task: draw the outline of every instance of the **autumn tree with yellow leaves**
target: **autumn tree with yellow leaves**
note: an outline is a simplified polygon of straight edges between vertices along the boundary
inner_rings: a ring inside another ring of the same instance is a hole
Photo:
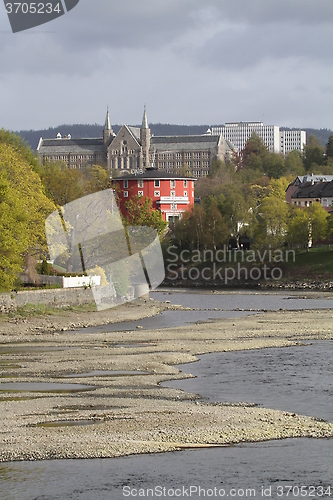
[[[46,249],[45,219],[55,208],[54,203],[45,196],[40,178],[35,171],[36,165],[33,154],[17,136],[1,129],[0,134],[0,291],[11,290],[19,273],[23,271],[27,258]]]

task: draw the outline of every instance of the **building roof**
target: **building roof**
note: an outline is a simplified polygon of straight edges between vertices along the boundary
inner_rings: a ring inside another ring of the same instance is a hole
[[[155,179],[166,180],[170,179],[170,180],[174,179],[183,180],[196,180],[196,177],[189,177],[178,174],[169,173],[165,172],[155,169],[151,169],[149,168],[143,172],[135,173],[125,173],[120,176],[113,179],[114,181],[123,180],[147,179]]]
[[[322,198],[326,189],[331,183],[327,182],[317,182],[315,183],[311,182],[307,182],[300,185],[297,190],[293,193],[291,197],[292,199],[307,198]]]
[[[133,127],[125,125],[124,126],[128,131],[133,138],[137,143],[140,147],[140,128],[136,127]]]
[[[37,150],[39,154],[48,155],[61,154],[65,155],[70,153],[79,154],[91,154],[95,152],[103,152],[104,148],[103,138],[70,139],[65,138],[57,139],[43,139],[41,138],[38,145]]]
[[[151,148],[156,149],[156,152],[170,152],[174,151],[177,152],[183,150],[189,151],[192,150],[196,151],[199,150],[214,150],[219,144],[221,136],[217,135],[210,135],[205,135],[179,136],[152,136],[151,141]]]
[[[328,184],[324,190],[322,194],[323,197],[333,197],[333,179],[332,181],[328,183]]]

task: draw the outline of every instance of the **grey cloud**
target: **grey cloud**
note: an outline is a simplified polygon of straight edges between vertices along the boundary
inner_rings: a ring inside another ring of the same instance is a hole
[[[167,0],[123,0],[119,2],[107,0],[81,0],[77,7],[68,14],[48,25],[51,32],[47,33],[35,29],[32,35],[21,34],[5,38],[0,56],[0,64],[3,73],[34,71],[38,73],[49,72],[63,74],[69,73],[86,75],[107,64],[116,67],[123,64],[123,60],[137,52],[137,57],[143,57],[141,50],[149,50],[150,56],[142,59],[142,66],[149,67],[152,60],[159,61],[158,51],[162,48],[173,48],[177,54],[192,58],[197,65],[244,67],[262,60],[265,56],[278,58],[297,55],[300,51],[300,39],[306,49],[303,53],[328,58],[331,42],[328,21],[333,10],[333,0],[321,0],[320,4],[309,0],[280,0],[276,1],[258,0]],[[198,39],[205,28],[211,33],[201,46],[197,46]]]
[[[0,88],[2,92],[2,125],[17,129],[53,125],[66,121],[101,122],[107,102],[111,106],[113,123],[122,121],[136,123],[140,121],[143,103],[147,102],[150,120],[189,123],[258,119],[283,124],[331,126],[332,106],[329,91],[332,79],[331,64],[333,1],[327,0],[166,0],[80,0],[79,5],[69,13],[41,28],[20,34],[0,34]],[[6,30],[6,13],[0,11],[0,29]]]
[[[236,25],[233,29],[221,30],[210,38],[204,41],[201,47],[193,51],[191,46],[177,48],[186,58],[191,57],[197,66],[208,66],[216,70],[236,68],[242,69],[260,64],[266,59],[275,60],[277,64],[282,60],[295,58],[307,60],[310,65],[312,60],[321,61],[331,64],[332,60],[332,26],[324,23],[320,28],[316,26],[297,26],[287,23],[278,26],[269,24],[261,27],[253,26],[247,26],[240,30]]]

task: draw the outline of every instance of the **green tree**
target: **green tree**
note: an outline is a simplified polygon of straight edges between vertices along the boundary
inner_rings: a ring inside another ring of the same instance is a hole
[[[292,247],[301,246],[309,248],[314,243],[321,239],[325,239],[329,233],[329,227],[328,225],[329,215],[318,201],[305,208],[295,207],[291,206],[287,226],[287,238],[288,242]]]
[[[333,135],[330,135],[329,139],[326,145],[326,154],[327,158],[329,158],[333,159]]]
[[[277,179],[285,174],[287,170],[285,163],[281,155],[280,155],[276,153],[271,153],[264,158],[263,163],[263,169],[266,174],[271,178]]]
[[[30,154],[23,151],[16,147],[11,140],[9,146],[4,142],[0,143],[0,289],[10,291],[18,275],[22,271],[28,256],[46,249],[45,226],[45,219],[55,208],[53,203],[45,197],[39,176],[34,172],[32,167],[27,160]]]
[[[146,198],[135,196],[125,203],[125,207],[127,212],[126,219],[126,225],[136,225],[147,226],[156,229],[160,235],[164,231],[167,225],[167,222],[163,220],[163,217],[160,211],[153,208],[151,199],[147,197]]]
[[[304,165],[306,172],[310,173],[314,171],[316,167],[324,164],[324,159],[323,152],[324,154],[324,149],[321,143],[317,137],[311,134],[308,139],[305,147],[304,148]]]
[[[216,250],[217,248],[221,248],[223,244],[227,242],[229,234],[228,227],[218,207],[218,203],[214,200],[206,209],[205,228],[206,226],[205,237],[205,247],[207,248]]]
[[[0,129],[0,145],[4,144],[11,147],[14,152],[15,152],[32,167],[33,170],[38,173],[40,167],[37,159],[33,152],[27,143],[25,143],[23,139],[18,135],[4,129]]]
[[[294,176],[298,176],[305,175],[305,170],[300,152],[296,150],[292,151],[286,156],[285,161],[286,172],[293,175]]]
[[[290,211],[288,215],[287,230],[287,240],[289,245],[293,248],[300,246],[301,247],[307,247],[309,242],[309,217],[307,211],[305,209],[291,205],[290,207]]]
[[[41,167],[40,174],[41,179],[47,194],[57,206],[62,206],[85,195],[85,179],[82,171],[77,169],[69,169],[64,163],[58,162],[57,163],[49,162]]]
[[[190,167],[187,163],[184,163],[180,170],[180,175],[184,176],[185,177],[191,177],[192,175],[192,171]]]
[[[281,248],[286,238],[287,230],[287,221],[288,207],[285,201],[280,196],[270,195],[264,198],[258,210],[259,210],[258,219],[253,230],[254,234],[254,246],[258,248],[263,248],[267,249],[270,245],[274,249]]]
[[[284,201],[285,201],[286,196],[285,192],[289,184],[292,179],[291,179],[287,177],[281,177],[278,179],[272,179],[270,183],[268,189],[269,196],[275,196],[279,198]]]
[[[245,147],[241,154],[242,158],[242,168],[248,166],[249,159],[251,155],[257,156],[263,160],[270,154],[267,147],[260,137],[254,132],[253,132],[252,136],[247,142]]]
[[[327,235],[332,241],[333,237],[333,214],[331,213],[327,219]]]
[[[109,173],[106,168],[98,165],[94,165],[91,167],[87,167],[83,169],[84,183],[85,181],[84,190],[84,194],[89,194],[104,190],[110,187],[110,181],[111,181]]]
[[[313,242],[316,243],[320,239],[324,239],[327,237],[327,233],[328,229],[327,222],[329,215],[325,209],[321,205],[319,202],[314,202],[316,203],[311,204],[307,209],[309,216],[311,236]]]

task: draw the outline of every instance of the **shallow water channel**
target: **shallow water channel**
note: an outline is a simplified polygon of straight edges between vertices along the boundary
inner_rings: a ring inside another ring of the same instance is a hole
[[[85,333],[97,332],[129,331],[139,327],[146,330],[181,326],[192,323],[227,318],[233,318],[251,315],[266,311],[316,309],[333,309],[333,294],[315,294],[315,298],[300,292],[246,292],[242,291],[232,292],[220,292],[216,293],[200,290],[159,290],[150,293],[150,297],[161,302],[167,301],[172,305],[181,305],[185,310],[167,310],[156,316],[135,321],[129,321],[84,329]]]
[[[169,453],[98,460],[60,460],[40,462],[21,462],[0,464],[0,498],[8,500],[52,500],[59,499],[90,500],[120,500],[126,498],[324,498],[333,498],[333,439],[288,439],[280,441]],[[333,421],[332,384],[333,376],[333,341],[318,341],[293,347],[202,355],[199,362],[181,366],[184,372],[196,375],[196,379],[168,382],[166,385],[197,393],[209,401],[247,402]],[[220,294],[179,291],[161,291],[151,294],[156,299],[198,309],[199,319],[208,319],[199,313],[216,314],[253,314],[261,310],[328,308],[333,309],[333,298],[302,298],[302,294],[276,293],[269,294],[243,293]],[[175,325],[166,323],[164,314],[137,323],[145,328],[155,328]],[[177,311],[176,324],[186,324],[190,318],[181,315],[193,311]],[[118,329],[130,329],[136,326],[131,321],[131,328],[127,325],[116,325]],[[173,311],[167,311],[172,318]],[[111,331],[107,324],[106,331]]]

